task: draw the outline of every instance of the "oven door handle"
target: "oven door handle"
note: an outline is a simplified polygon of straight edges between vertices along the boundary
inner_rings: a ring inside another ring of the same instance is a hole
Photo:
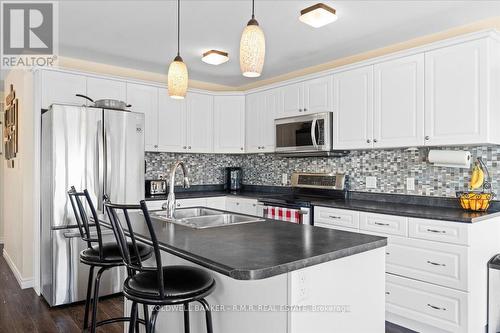
[[[317,118],[315,117],[312,122],[311,127],[311,137],[313,145],[315,149],[318,149],[317,139],[316,138],[316,134]]]

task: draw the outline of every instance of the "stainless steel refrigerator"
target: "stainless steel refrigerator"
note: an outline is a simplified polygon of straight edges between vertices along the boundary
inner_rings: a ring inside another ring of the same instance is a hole
[[[144,114],[138,113],[68,105],[54,105],[42,115],[41,180],[41,278],[42,294],[51,307],[85,300],[89,266],[79,263],[79,252],[87,246],[81,239],[67,193],[70,186],[75,186],[77,190],[87,189],[99,213],[103,213],[102,198],[106,193],[112,202],[121,203],[138,203],[144,196]],[[120,292],[124,273],[122,269],[104,272],[100,288],[102,295]],[[114,236],[112,231],[103,229],[105,241],[114,241]]]

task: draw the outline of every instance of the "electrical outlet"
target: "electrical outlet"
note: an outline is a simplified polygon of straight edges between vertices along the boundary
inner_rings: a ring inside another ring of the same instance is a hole
[[[415,178],[411,177],[407,177],[406,180],[406,187],[407,191],[415,191]]]
[[[288,183],[288,175],[287,173],[283,173],[282,176],[282,185],[287,185]]]
[[[377,188],[377,178],[374,176],[367,176],[366,179],[366,188],[370,188],[374,189]]]
[[[298,289],[298,301],[302,301],[306,300],[308,296],[307,281],[306,276],[304,272],[300,272],[298,275],[298,281],[297,285]]]

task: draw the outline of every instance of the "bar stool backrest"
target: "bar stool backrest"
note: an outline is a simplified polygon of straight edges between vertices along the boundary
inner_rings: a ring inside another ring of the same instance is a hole
[[[116,204],[110,203],[106,197],[104,205],[120,248],[121,253],[124,260],[125,265],[131,270],[139,272],[152,271],[156,272],[158,289],[157,296],[163,298],[165,297],[165,293],[163,281],[163,272],[161,259],[161,255],[156,234],[154,230],[146,204],[144,200],[140,201],[140,205],[132,205]],[[146,267],[142,265],[141,261],[134,258],[140,258],[140,254],[137,245],[137,240],[133,228],[129,212],[143,214],[134,214],[134,219],[139,218],[145,221],[153,248],[156,261],[156,266]],[[130,247],[127,242],[127,236],[132,242]]]
[[[100,260],[103,260],[102,244],[103,246],[102,235],[97,213],[91,199],[87,189],[84,189],[83,192],[77,192],[74,186],[72,186],[68,193],[79,231],[82,239],[87,243],[88,248],[92,248],[92,243],[96,243],[98,244]],[[84,198],[92,216],[94,223],[89,223],[87,212],[81,198]],[[95,227],[96,233],[92,233],[91,227]]]

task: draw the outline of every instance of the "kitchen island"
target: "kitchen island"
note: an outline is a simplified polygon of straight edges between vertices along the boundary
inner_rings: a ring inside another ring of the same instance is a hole
[[[203,267],[211,271],[216,281],[216,289],[207,299],[213,308],[213,318],[214,332],[222,333],[245,332],[278,333],[335,332],[384,332],[385,316],[385,254],[386,238],[271,220],[203,229],[195,229],[153,218],[153,223],[162,253],[163,265],[183,264]],[[168,307],[158,316],[157,331],[181,332],[183,328],[182,312]],[[137,239],[150,244],[149,235],[142,216],[138,213],[131,216],[133,228]],[[205,332],[202,309],[194,308],[191,322],[192,332]],[[102,223],[109,228],[107,218],[103,215]]]

